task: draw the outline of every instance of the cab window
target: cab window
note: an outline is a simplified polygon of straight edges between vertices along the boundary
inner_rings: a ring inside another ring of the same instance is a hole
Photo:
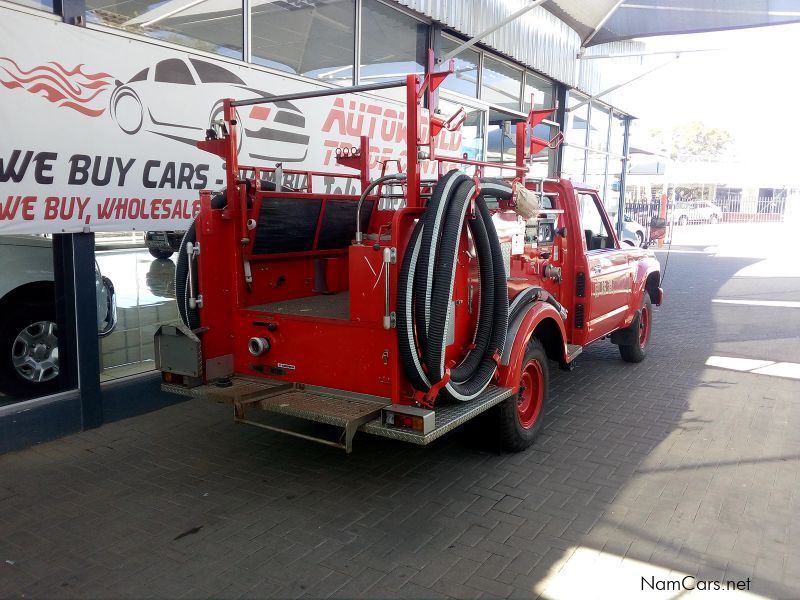
[[[606,249],[614,247],[614,238],[610,234],[600,211],[597,205],[597,201],[593,195],[586,193],[578,193],[581,226],[585,238],[587,251]]]

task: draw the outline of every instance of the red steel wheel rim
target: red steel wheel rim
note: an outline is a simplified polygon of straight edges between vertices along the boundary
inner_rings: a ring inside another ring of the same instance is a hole
[[[646,346],[649,338],[650,330],[650,317],[649,312],[647,306],[643,306],[641,310],[639,343],[641,348],[644,349]]]
[[[530,429],[537,420],[542,409],[544,393],[544,375],[540,364],[535,360],[530,360],[524,367],[521,375],[517,409],[518,409],[518,419],[523,428]]]

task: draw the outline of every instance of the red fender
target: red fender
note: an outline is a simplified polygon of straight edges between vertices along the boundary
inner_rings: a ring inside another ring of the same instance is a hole
[[[511,343],[510,354],[504,352],[498,372],[498,386],[517,388],[519,383],[521,364],[525,354],[526,348],[534,331],[544,320],[552,320],[557,328],[560,336],[560,358],[563,362],[567,360],[566,332],[563,321],[557,310],[545,302],[535,302],[524,316],[513,340],[507,340],[506,344]]]
[[[637,269],[633,286],[634,295],[631,305],[636,311],[641,303],[641,299],[644,292],[647,280],[650,275],[655,272],[660,272],[660,264],[654,256],[645,256],[638,260]],[[656,297],[651,297],[652,304],[661,305],[663,301],[663,292],[659,286]]]

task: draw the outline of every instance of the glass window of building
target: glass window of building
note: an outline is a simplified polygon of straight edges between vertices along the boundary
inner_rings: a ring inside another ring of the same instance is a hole
[[[595,189],[597,189],[602,197],[605,185],[606,166],[607,154],[589,151],[587,159],[586,166],[585,182]]]
[[[500,111],[494,110],[489,110],[489,123],[487,131],[487,160],[495,162],[501,162],[514,163],[516,159],[516,126],[511,120],[510,116]]]
[[[60,324],[66,327],[74,324],[74,315],[59,314],[65,303],[57,305],[53,245],[50,237],[31,235],[0,236],[0,381],[0,407],[72,389],[75,378],[65,371],[67,361],[58,358],[73,354],[65,346]],[[109,290],[103,285],[98,272],[96,279],[98,304],[105,308]],[[102,330],[106,325],[106,310],[98,327]]]
[[[301,2],[251,2],[251,16],[252,62],[275,69],[338,84],[352,84],[355,37],[355,0],[309,0]]]
[[[160,325],[181,322],[175,298],[175,268],[182,231],[149,231],[145,232],[129,232],[97,233],[95,258],[100,270],[113,282],[116,294],[117,314],[117,326],[111,334],[100,339],[100,380],[105,381],[149,371],[155,369],[153,336]]]
[[[523,112],[528,113],[532,108],[536,109],[551,108],[555,107],[554,84],[549,80],[530,72],[526,72],[523,93],[522,104]],[[537,177],[544,177],[551,174],[549,166],[554,163],[556,151],[545,147],[536,155],[531,171],[531,175]],[[552,139],[558,132],[558,127],[543,123],[536,126],[533,134],[540,139]],[[555,121],[557,115],[553,114],[548,117],[548,120]]]
[[[530,72],[526,72],[523,96],[523,112],[529,112],[531,109],[531,98],[533,98],[533,109],[552,108],[554,105],[554,86],[552,82],[548,80]],[[555,115],[551,115],[550,119],[555,121]]]
[[[568,97],[567,106],[565,140],[568,144],[583,146],[587,146],[587,129],[589,114],[589,107],[588,103],[582,105],[576,108],[572,108],[585,100],[585,98],[570,91]]]
[[[478,71],[480,59],[480,53],[471,48],[462,51],[454,57],[455,63],[455,72],[446,78],[442,84],[442,89],[450,90],[471,97],[477,97],[478,87]],[[463,42],[442,35],[441,48],[441,54],[444,56]]]
[[[361,53],[359,77],[361,83],[372,83],[383,80],[399,79],[410,73],[424,73],[427,56],[429,25],[376,0],[364,0],[362,7],[361,28]]]
[[[150,37],[204,51],[239,59],[243,59],[243,15],[242,2],[235,0],[221,0],[213,2],[179,2],[175,0],[154,4],[145,0],[87,0],[87,21],[123,29]]]
[[[584,149],[571,146],[564,146],[563,150],[561,170],[561,176],[576,181],[583,181],[585,177],[586,153]]]
[[[13,4],[18,4],[32,8],[45,10],[49,12],[53,12],[53,4],[52,0],[10,0]]]
[[[607,108],[592,102],[589,124],[590,128],[589,133],[589,147],[596,150],[604,151],[608,151],[609,120],[610,116],[610,112]]]
[[[484,136],[486,129],[486,111],[481,109],[468,106],[464,106],[466,113],[466,119],[460,129],[461,139],[461,146],[459,155],[466,154],[469,159],[484,160]],[[439,104],[439,110],[444,118],[454,114],[462,105],[461,103],[449,101],[440,97]]]
[[[521,106],[520,102],[522,87],[522,71],[496,59],[484,55],[483,67],[481,77],[481,99],[486,102],[514,110],[519,111]]]

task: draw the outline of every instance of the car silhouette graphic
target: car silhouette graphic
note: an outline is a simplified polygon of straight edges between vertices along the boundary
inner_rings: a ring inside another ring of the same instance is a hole
[[[143,130],[194,146],[196,142],[203,139],[210,123],[222,117],[222,98],[245,99],[275,95],[248,86],[234,73],[217,64],[192,57],[164,59],[138,72],[126,84],[118,80],[110,98],[109,110],[112,117],[123,132],[132,136]],[[244,108],[240,114],[237,110],[237,120],[241,124],[239,146],[247,139],[246,150],[252,158],[285,162],[297,162],[305,159],[309,140],[302,111],[290,102],[273,103]]]

